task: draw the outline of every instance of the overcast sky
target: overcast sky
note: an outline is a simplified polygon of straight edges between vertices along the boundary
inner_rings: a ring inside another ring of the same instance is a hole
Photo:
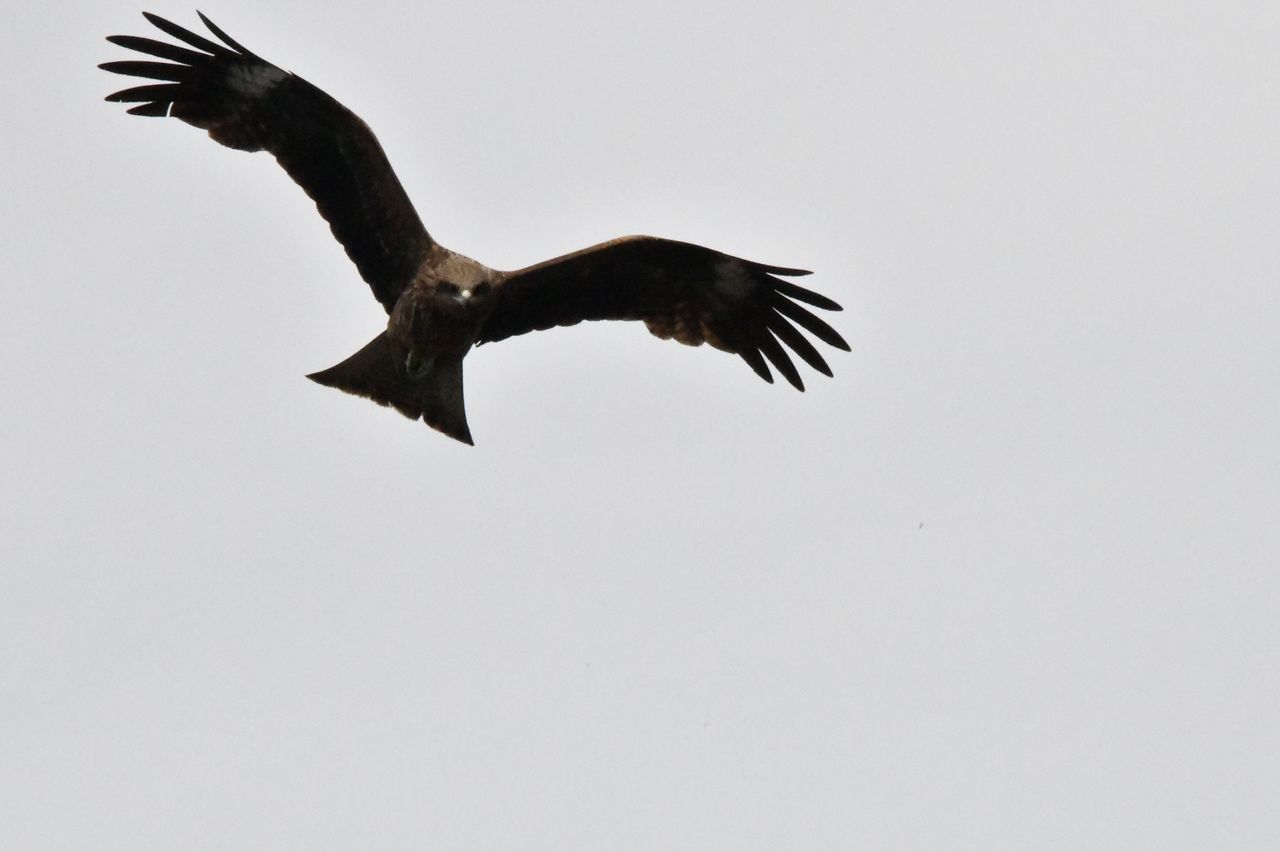
[[[816,273],[804,282],[846,306],[833,320],[854,351],[830,354],[834,380],[807,373],[807,393],[761,382],[736,357],[655,340],[638,323],[580,325],[485,347],[467,358],[467,406],[476,448],[303,378],[348,356],[383,327],[385,316],[308,200],[267,155],[228,151],[179,121],[133,118],[101,98],[125,84],[94,65],[127,56],[105,34],[157,35],[129,4],[11,4],[5,52],[0,424],[0,849],[1272,849],[1280,845],[1280,533],[1280,13],[1274,3],[1190,2],[366,3],[333,6],[224,0],[203,9],[238,41],[333,94],[372,125],[434,237],[496,268],[515,268],[626,233],[666,236]],[[158,5],[151,10],[193,27],[194,9]]]

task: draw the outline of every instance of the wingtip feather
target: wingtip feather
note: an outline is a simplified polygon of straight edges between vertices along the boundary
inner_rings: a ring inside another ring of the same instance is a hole
[[[774,312],[768,320],[768,326],[781,342],[788,346],[810,366],[819,372],[829,377],[834,376],[831,368],[810,341],[793,326],[781,314]]]
[[[839,304],[827,297],[806,288],[775,278],[773,282],[774,287],[778,292],[798,301],[829,311],[842,311],[843,309]]]
[[[770,331],[765,330],[759,340],[760,348],[764,355],[792,386],[803,392],[804,386],[798,371],[784,348]]]
[[[105,97],[108,102],[138,103],[143,102],[171,102],[179,91],[179,86],[175,84],[158,84],[133,87],[115,92]]]
[[[767,383],[771,384],[775,383],[773,377],[766,363],[759,350],[755,348],[749,348],[738,351],[739,355],[757,375]]]
[[[128,109],[127,113],[133,115],[152,117],[167,117],[169,113],[170,102],[156,102],[154,103],[147,103]]]
[[[171,36],[189,45],[214,56],[225,55],[230,52],[228,48],[211,41],[183,27],[152,13],[143,12],[144,17],[154,26]]]
[[[244,54],[252,56],[253,54],[233,39],[214,23],[201,11],[197,9],[197,14],[200,19],[213,34],[234,50]]]
[[[773,306],[780,313],[798,324],[822,341],[838,349],[845,351],[851,351],[849,344],[825,321],[779,293],[774,297]]]
[[[753,261],[745,261],[748,265],[759,271],[775,275],[781,275],[791,277],[798,277],[811,275],[813,271],[797,268],[792,268],[761,263]]]

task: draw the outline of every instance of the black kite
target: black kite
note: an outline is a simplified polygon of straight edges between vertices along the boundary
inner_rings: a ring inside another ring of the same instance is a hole
[[[624,237],[516,271],[499,271],[442,247],[428,234],[372,132],[358,117],[312,84],[269,63],[237,43],[200,13],[200,18],[222,45],[146,12],[151,24],[189,47],[137,36],[109,36],[109,42],[165,61],[114,61],[99,66],[107,71],[159,81],[110,94],[107,101],[137,103],[128,113],[155,117],[172,116],[200,128],[222,145],[248,151],[268,150],[315,203],[389,317],[387,329],[349,359],[308,378],[393,408],[467,444],[472,442],[464,411],[462,361],[472,346],[586,320],[642,320],[654,335],[692,345],[704,344],[739,355],[765,382],[773,381],[766,359],[800,391],[804,385],[783,343],[813,368],[830,377],[830,367],[797,325],[829,345],[847,351],[850,347],[832,327],[796,302],[828,310],[841,310],[833,300],[776,277],[806,275],[807,271],[751,262],[692,244],[645,236]]]

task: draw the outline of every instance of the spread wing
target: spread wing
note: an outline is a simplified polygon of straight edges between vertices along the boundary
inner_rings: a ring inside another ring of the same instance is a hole
[[[149,13],[143,13],[153,25],[189,47],[138,36],[109,36],[109,42],[165,61],[118,61],[101,64],[104,70],[160,82],[133,87],[109,95],[106,100],[140,104],[128,110],[130,114],[161,117],[169,115],[208,131],[209,136],[225,146],[248,151],[268,150],[308,194],[380,302],[390,311],[433,243],[371,130],[354,114],[312,84],[269,63],[238,44],[200,13],[200,18],[222,45]]]
[[[496,288],[494,309],[481,328],[479,342],[490,342],[536,330],[572,325],[585,320],[642,320],[654,335],[692,345],[706,344],[741,356],[764,381],[773,381],[766,359],[795,387],[803,391],[802,379],[787,352],[787,347],[820,373],[831,376],[829,365],[797,326],[829,345],[848,352],[849,346],[832,327],[797,302],[828,310],[842,310],[834,301],[777,277],[810,274],[806,271],[754,263],[696,245],[651,237],[625,237],[504,275]]]

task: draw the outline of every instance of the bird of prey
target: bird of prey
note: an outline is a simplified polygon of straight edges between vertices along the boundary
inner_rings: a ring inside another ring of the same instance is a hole
[[[267,150],[307,193],[389,316],[386,329],[347,360],[308,377],[319,383],[387,405],[464,443],[473,444],[464,409],[462,361],[473,346],[587,320],[642,320],[653,335],[695,346],[704,343],[739,356],[766,382],[774,381],[768,363],[801,391],[801,378],[783,344],[821,374],[832,375],[826,361],[798,326],[825,343],[847,352],[849,346],[830,325],[799,304],[840,311],[836,302],[779,277],[806,275],[807,271],[749,261],[689,243],[646,236],[623,237],[515,271],[498,271],[439,245],[426,230],[373,133],[361,119],[323,91],[244,48],[200,13],[200,19],[221,44],[147,12],[149,23],[183,44],[136,36],[108,36],[109,42],[159,60],[112,61],[99,66],[107,71],[155,81],[113,93],[105,100],[135,104],[128,114],[175,118],[204,130],[221,145],[248,151]]]

